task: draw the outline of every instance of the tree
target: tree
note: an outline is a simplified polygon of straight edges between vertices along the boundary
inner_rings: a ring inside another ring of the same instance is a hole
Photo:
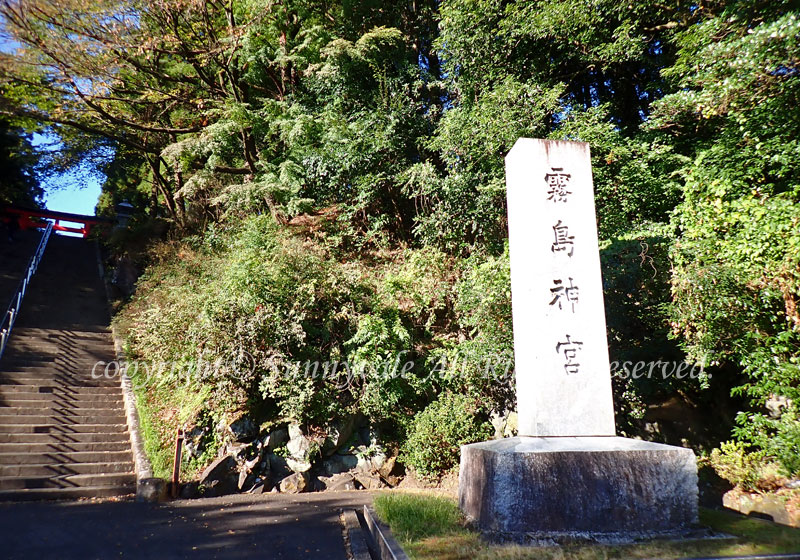
[[[0,175],[3,179],[0,185],[0,203],[34,207],[39,206],[44,193],[40,185],[36,171],[38,162],[38,158],[31,143],[31,135],[18,127],[13,127],[7,120],[0,120]]]
[[[685,180],[682,203],[678,206],[672,223],[681,231],[672,248],[672,326],[691,356],[710,364],[736,364],[746,376],[737,380],[735,392],[750,397],[752,408],[740,413],[737,437],[779,459],[790,474],[800,471],[800,456],[797,449],[800,366],[800,171],[795,164],[800,148],[800,113],[800,64],[798,44],[800,24],[789,3],[771,3],[768,9],[756,2],[736,2],[717,16],[681,33],[676,40],[681,47],[675,65],[664,72],[680,89],[656,103],[651,126],[690,155],[690,162],[681,170]],[[785,402],[777,413],[766,414],[764,406],[770,398]]]

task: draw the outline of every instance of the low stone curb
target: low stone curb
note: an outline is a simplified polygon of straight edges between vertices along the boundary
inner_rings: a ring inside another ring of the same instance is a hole
[[[367,536],[363,530],[359,521],[355,510],[351,509],[345,509],[341,511],[346,539],[346,546],[348,549],[348,555],[351,560],[372,560],[367,541]]]
[[[373,509],[365,504],[363,512],[364,516],[369,533],[372,538],[377,550],[380,560],[409,560],[407,555],[394,538],[389,528],[382,524],[378,519]]]
[[[127,423],[130,436],[136,476],[136,500],[144,502],[154,502],[166,500],[167,486],[164,480],[153,476],[152,466],[146,454],[140,430],[140,420],[136,403],[136,399],[131,380],[127,373],[124,363],[125,356],[123,350],[121,339],[112,328],[116,356],[120,367],[119,372]]]
[[[150,461],[146,454],[140,430],[140,420],[136,404],[136,399],[131,380],[127,373],[125,362],[125,356],[123,342],[112,324],[111,331],[120,380],[127,424],[130,436],[136,479],[136,500],[143,502],[155,502],[165,500],[167,495],[167,488],[165,480],[154,477]],[[110,314],[112,312],[110,291],[105,276],[99,245],[95,242],[99,274],[103,280]]]

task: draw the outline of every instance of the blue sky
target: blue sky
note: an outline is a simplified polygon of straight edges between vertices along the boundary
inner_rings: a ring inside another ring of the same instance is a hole
[[[94,215],[96,205],[100,192],[100,184],[98,178],[78,178],[67,176],[62,176],[56,181],[45,181],[43,185],[47,191],[45,195],[46,206],[49,210],[88,215]]]
[[[102,179],[84,172],[74,172],[48,178],[42,184],[45,190],[45,198],[46,206],[49,210],[88,215],[94,215],[97,202],[101,191],[100,184]],[[32,143],[36,146],[52,143],[53,139],[45,135],[35,134]]]

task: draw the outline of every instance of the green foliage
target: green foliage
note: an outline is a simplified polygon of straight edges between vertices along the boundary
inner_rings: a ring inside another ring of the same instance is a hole
[[[452,289],[457,273],[453,269],[454,259],[433,247],[424,247],[418,250],[407,250],[400,254],[397,262],[386,271],[381,290],[381,296],[385,305],[395,305],[402,310],[405,315],[411,318],[416,329],[431,329],[435,330],[446,329],[449,318],[447,314],[452,306]]]
[[[455,315],[461,330],[457,340],[449,340],[438,350],[432,353],[430,360],[434,372],[440,379],[441,385],[452,391],[464,394],[483,403],[485,412],[493,410],[501,412],[515,409],[513,345],[513,331],[511,327],[511,297],[509,257],[507,247],[503,254],[497,257],[476,254],[464,262],[464,271],[456,287]]]
[[[756,491],[761,478],[761,474],[764,458],[763,453],[756,453],[748,452],[742,443],[731,441],[722,443],[719,449],[715,449],[710,456],[711,464],[720,476],[735,486],[747,491]]]
[[[43,193],[37,174],[38,160],[31,143],[31,136],[22,129],[11,126],[8,121],[0,119],[0,175],[3,179],[0,189],[0,204],[17,204],[28,207],[34,207],[40,204]]]
[[[443,393],[424,410],[416,416],[409,429],[409,435],[403,447],[402,458],[405,463],[414,467],[419,474],[428,478],[436,478],[458,465],[461,445],[487,440],[493,431],[486,418],[486,410],[472,397],[451,393]]]
[[[630,137],[622,133],[610,119],[610,106],[601,106],[580,112],[571,112],[552,136],[557,139],[582,141],[590,144],[592,159],[592,171],[595,187],[596,213],[598,217],[598,231],[600,239],[609,239],[628,234],[653,223],[665,223],[680,199],[680,184],[676,173],[686,161],[686,157],[675,155],[671,146],[645,134]]]
[[[140,297],[133,302],[126,313],[127,326],[134,351],[150,360],[193,364],[200,375],[202,365],[211,365],[210,380],[218,392],[217,399],[234,403],[253,398],[263,398],[277,407],[279,414],[300,420],[318,416],[328,418],[328,408],[341,406],[330,392],[329,380],[304,378],[294,365],[307,361],[325,361],[341,351],[355,323],[355,310],[363,308],[362,290],[357,281],[328,261],[322,253],[306,250],[300,241],[281,234],[268,217],[250,219],[238,229],[225,233],[224,249],[211,252],[206,244],[200,254],[183,247],[144,277],[139,286]],[[328,354],[317,353],[318,348],[328,348]]]
[[[212,10],[204,3],[145,0],[129,18],[124,5],[67,3],[58,10],[42,1],[26,16],[9,3],[0,7],[10,34],[23,46],[0,70],[4,113],[50,124],[67,144],[62,166],[75,154],[105,158],[104,213],[126,198],[138,208],[132,231],[111,240],[118,252],[130,252],[145,231],[163,240],[123,317],[134,350],[147,361],[180,363],[179,372],[163,375],[160,387],[178,386],[186,370],[213,363],[195,388],[209,391],[208,409],[250,408],[270,422],[283,417],[322,426],[343,415],[361,412],[420,443],[418,452],[407,446],[408,459],[430,475],[451,466],[455,440],[481,431],[480,415],[514,408],[513,353],[503,158],[520,136],[585,141],[591,148],[611,358],[615,362],[667,360],[700,362],[713,373],[697,379],[614,379],[617,425],[626,434],[660,438],[645,431],[647,410],[673,396],[718,417],[733,417],[714,397],[732,391],[739,411],[736,440],[796,474],[800,359],[800,114],[797,7],[789,2],[692,3],[460,0],[393,3],[236,0]],[[446,406],[455,396],[481,405],[446,434]],[[717,427],[691,436],[690,444],[704,447],[718,442]],[[431,449],[439,443],[447,449],[441,458]],[[767,414],[768,401],[786,404]],[[422,441],[427,429],[440,443]],[[76,95],[77,83],[92,95]]]
[[[196,249],[187,244],[165,248],[160,262],[151,266],[139,282],[137,295],[125,309],[119,323],[126,329],[133,352],[151,364],[168,364],[157,371],[157,386],[168,387],[189,383],[213,388],[208,407],[226,409],[249,404],[264,414],[324,425],[346,414],[361,412],[376,420],[388,419],[402,426],[407,416],[424,407],[433,388],[424,365],[433,330],[446,316],[454,278],[442,254],[432,249],[406,252],[408,260],[381,262],[371,268],[355,263],[338,263],[324,251],[282,231],[268,216],[247,219],[234,229],[211,228],[204,238],[195,240]],[[422,280],[406,292],[413,278]]]
[[[682,36],[677,64],[667,73],[685,89],[658,102],[653,126],[668,130],[692,130],[696,136],[693,161],[684,170],[683,200],[672,218],[681,233],[672,249],[673,262],[671,315],[675,334],[680,336],[691,358],[713,364],[736,363],[746,375],[735,392],[749,397],[755,410],[740,414],[736,437],[763,451],[779,456],[788,473],[797,473],[796,452],[788,452],[796,438],[796,418],[791,411],[778,419],[765,417],[759,410],[772,395],[796,400],[800,373],[797,303],[800,292],[800,240],[798,230],[800,211],[800,175],[791,163],[797,156],[800,122],[797,111],[785,111],[799,100],[800,86],[796,78],[796,44],[800,25],[795,14],[785,14],[779,9],[754,22],[738,13],[712,19]]]

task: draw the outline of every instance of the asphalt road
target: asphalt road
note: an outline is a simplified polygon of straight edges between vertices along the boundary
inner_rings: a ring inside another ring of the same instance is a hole
[[[175,501],[162,504],[136,503],[132,501],[0,503],[0,558],[43,560],[47,559],[78,560],[123,558],[138,559],[226,559],[255,558],[288,560],[303,559],[346,560],[339,514],[341,508],[358,508],[372,501],[371,495],[364,491],[293,495],[270,494],[262,495],[236,495],[217,498]]]

